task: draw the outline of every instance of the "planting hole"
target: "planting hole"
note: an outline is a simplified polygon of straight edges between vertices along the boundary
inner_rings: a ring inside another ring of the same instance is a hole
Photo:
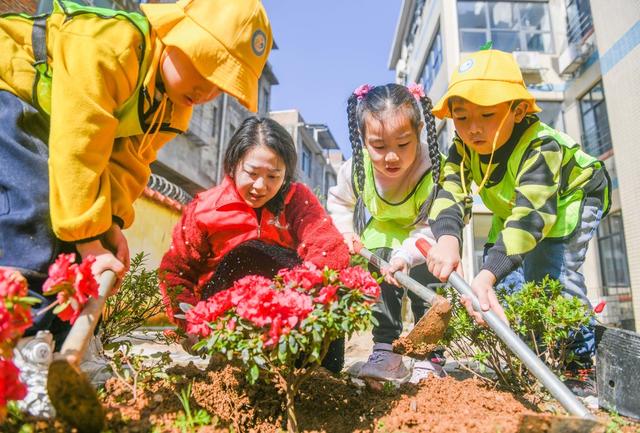
[[[613,388],[615,386],[615,382],[613,380],[609,380],[608,385],[609,383],[609,386]]]

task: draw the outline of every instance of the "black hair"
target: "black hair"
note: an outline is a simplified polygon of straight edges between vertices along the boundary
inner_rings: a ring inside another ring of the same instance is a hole
[[[295,180],[295,176],[297,164],[297,155],[295,146],[291,136],[284,127],[272,119],[263,117],[253,116],[244,120],[231,138],[224,159],[224,168],[225,174],[233,177],[236,167],[250,149],[256,146],[263,145],[274,151],[283,161],[285,165],[285,172],[284,181],[279,192],[264,206],[276,216],[283,210],[285,197],[291,185]]]
[[[362,193],[364,188],[365,176],[363,157],[363,142],[362,137],[366,134],[364,120],[365,115],[371,115],[375,116],[388,110],[404,110],[407,115],[420,143],[420,134],[421,112],[424,117],[427,134],[427,141],[433,181],[433,188],[427,199],[421,206],[418,215],[412,225],[419,223],[425,219],[437,193],[440,179],[440,169],[441,161],[438,146],[435,119],[431,111],[433,107],[431,99],[426,96],[421,97],[419,103],[407,87],[393,83],[371,88],[359,101],[355,93],[350,95],[347,106],[349,133],[352,149],[352,171],[354,175],[354,188],[357,198],[354,213],[354,228],[357,234],[361,234],[366,226],[365,215],[365,208]]]

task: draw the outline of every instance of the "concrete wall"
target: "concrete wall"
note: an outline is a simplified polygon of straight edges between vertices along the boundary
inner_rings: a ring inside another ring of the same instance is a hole
[[[171,234],[174,226],[181,216],[180,212],[163,204],[161,204],[147,197],[143,196],[134,203],[136,217],[132,226],[124,232],[129,244],[130,252],[132,257],[139,252],[144,252],[148,254],[146,265],[146,269],[153,269],[157,268],[164,254],[169,248],[171,240]]]
[[[631,284],[633,289],[632,298],[636,330],[640,332],[640,263],[640,173],[636,164],[640,158],[640,147],[638,143],[638,120],[640,116],[640,81],[637,74],[640,69],[640,5],[637,0],[615,0],[615,8],[608,0],[591,0],[591,5],[600,58],[600,66],[607,105],[614,152],[616,156],[615,167],[618,177],[620,200],[622,210]]]

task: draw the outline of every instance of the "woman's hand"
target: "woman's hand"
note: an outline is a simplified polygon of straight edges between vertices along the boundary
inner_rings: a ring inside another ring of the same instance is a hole
[[[496,279],[495,275],[489,271],[482,269],[472,282],[471,287],[474,293],[478,298],[481,310],[485,312],[491,310],[495,312],[501,320],[508,324],[508,321],[502,307],[499,302],[495,293],[494,286]],[[460,301],[465,307],[470,316],[480,325],[486,325],[480,312],[476,312],[473,308],[471,300],[467,297],[463,296]]]
[[[460,246],[457,238],[450,235],[442,235],[439,239],[437,243],[431,247],[426,258],[427,267],[431,273],[442,282],[446,282],[453,271],[457,272],[461,275],[463,275],[459,250]]]
[[[388,267],[380,269],[382,273],[386,282],[395,286],[400,287],[399,283],[394,276],[395,273],[399,271],[408,274],[409,272],[409,264],[403,259],[399,257],[395,257],[390,260]]]
[[[360,237],[355,233],[343,233],[344,241],[348,248],[351,255],[357,254],[362,247],[363,246]]]

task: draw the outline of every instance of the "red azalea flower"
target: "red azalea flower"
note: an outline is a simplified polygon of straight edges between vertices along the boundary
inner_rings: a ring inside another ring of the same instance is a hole
[[[282,278],[285,287],[301,287],[307,290],[309,290],[318,285],[322,284],[324,280],[322,271],[318,269],[315,265],[309,262],[305,262],[304,264],[291,269],[284,269],[279,271],[277,275]]]
[[[68,321],[72,324],[77,320],[84,306],[90,297],[97,297],[99,286],[92,273],[91,266],[95,261],[95,257],[91,256],[86,257],[81,264],[74,263],[75,258],[75,254],[61,254],[49,268],[49,277],[45,282],[43,286],[43,294],[50,295],[56,294],[58,304],[67,306],[57,314],[61,320]]]
[[[27,283],[23,276],[18,272],[14,270],[6,268],[0,268],[0,298],[5,298],[22,297],[27,296],[28,291],[27,288]]]
[[[380,288],[378,284],[368,271],[356,266],[343,269],[340,273],[339,278],[344,285],[349,288],[359,290],[364,294],[374,299],[378,298],[380,294]]]
[[[9,400],[21,400],[26,396],[27,390],[25,385],[19,381],[19,371],[11,359],[0,359],[0,408],[4,407]]]
[[[13,303],[9,309],[2,298],[0,301],[0,355],[3,354],[9,356],[16,341],[21,337],[25,330],[31,326],[32,322],[31,310],[29,305],[25,305]]]
[[[313,301],[318,302],[324,304],[329,304],[337,299],[337,295],[338,286],[334,285],[329,285],[322,288],[319,292],[318,296]]]

